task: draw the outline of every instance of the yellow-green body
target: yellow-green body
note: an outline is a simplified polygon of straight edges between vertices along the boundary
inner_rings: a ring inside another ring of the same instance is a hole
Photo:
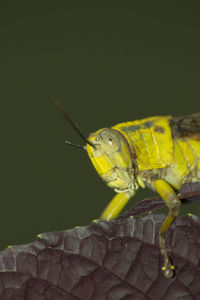
[[[185,117],[173,118],[170,116],[157,116],[135,121],[122,123],[116,125],[110,128],[101,129],[89,136],[88,140],[93,146],[87,144],[87,152],[95,168],[104,181],[118,193],[104,211],[101,217],[104,219],[110,220],[118,214],[127,202],[135,193],[139,186],[143,188],[148,187],[158,192],[169,208],[169,214],[162,226],[160,232],[160,238],[161,252],[164,257],[164,265],[163,269],[166,277],[171,277],[174,268],[169,259],[166,248],[165,233],[178,212],[180,201],[173,189],[179,190],[184,183],[191,182],[200,182],[200,114]]]
[[[87,144],[87,151],[99,175],[107,182],[109,186],[113,188],[118,192],[129,192],[134,194],[138,186],[144,187],[148,186],[154,189],[153,183],[155,179],[163,179],[176,189],[180,189],[183,183],[190,181],[200,181],[200,138],[198,141],[195,136],[185,137],[173,137],[170,125],[171,116],[165,117],[151,117],[143,120],[121,123],[110,128],[115,130],[124,136],[134,154],[135,163],[137,171],[133,172],[133,167],[131,163],[129,150],[126,144],[122,142],[120,151],[114,152],[111,154],[102,151],[99,155],[95,155],[93,148]],[[102,129],[90,135],[89,140],[94,144],[100,132],[108,129]],[[136,178],[132,177],[136,174]],[[113,181],[111,180],[113,176]]]

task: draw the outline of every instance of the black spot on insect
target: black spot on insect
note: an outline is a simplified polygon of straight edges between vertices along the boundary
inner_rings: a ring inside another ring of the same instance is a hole
[[[163,127],[155,125],[157,126],[154,127],[154,131],[160,133],[164,133],[165,131],[165,129]]]
[[[131,132],[131,133],[134,132],[138,131],[142,129],[148,129],[152,128],[153,122],[151,121],[147,121],[149,122],[142,123],[138,125],[131,125],[127,127],[127,126],[120,128],[124,131],[128,133]]]

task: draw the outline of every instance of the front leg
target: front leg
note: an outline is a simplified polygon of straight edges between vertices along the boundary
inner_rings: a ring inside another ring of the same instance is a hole
[[[169,209],[169,212],[162,225],[159,234],[160,244],[161,254],[163,255],[164,259],[164,265],[162,268],[165,277],[170,278],[172,277],[174,273],[173,270],[175,269],[173,265],[172,265],[167,251],[166,236],[167,230],[168,230],[176,215],[178,214],[180,205],[181,203],[176,194],[169,184],[166,181],[159,179],[154,182],[154,187],[155,189],[165,202]]]
[[[132,194],[128,192],[123,192],[125,193],[118,193],[111,201],[107,206],[101,215],[101,219],[109,221],[110,220],[117,216],[121,211],[127,203],[131,197],[132,195]]]

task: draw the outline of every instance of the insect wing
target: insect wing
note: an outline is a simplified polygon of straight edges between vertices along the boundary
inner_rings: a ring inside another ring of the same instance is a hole
[[[200,113],[199,113],[184,117],[176,117],[172,118],[171,122],[171,126],[172,132],[173,137],[182,138],[190,138],[198,140],[200,140]]]

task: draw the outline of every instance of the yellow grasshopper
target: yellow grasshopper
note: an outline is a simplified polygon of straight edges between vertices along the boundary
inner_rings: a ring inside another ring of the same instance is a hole
[[[97,172],[109,187],[113,188],[117,194],[110,202],[101,215],[101,219],[110,220],[118,215],[126,204],[135,193],[139,187],[143,188],[148,187],[158,193],[169,208],[169,212],[162,225],[159,233],[161,253],[164,259],[164,265],[162,268],[165,277],[169,278],[173,276],[175,268],[171,262],[168,254],[166,240],[166,233],[178,212],[181,203],[174,189],[179,190],[184,183],[195,182],[200,182],[200,113],[184,117],[156,116],[134,121],[121,123],[109,128],[104,128],[92,133],[87,140],[61,107],[60,108],[70,123],[84,140],[87,144],[86,148],[66,141],[66,143],[86,149],[89,156]]]

